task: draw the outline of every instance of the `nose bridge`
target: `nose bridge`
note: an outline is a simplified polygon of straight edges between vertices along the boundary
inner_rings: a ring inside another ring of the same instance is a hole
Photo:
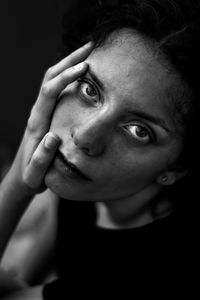
[[[112,129],[111,128],[112,120],[113,120],[111,112],[110,112],[107,110],[103,110],[99,112],[90,117],[89,118],[85,125],[86,125],[86,127],[85,129],[89,134],[94,135],[97,137],[102,135],[103,136],[105,132],[103,131],[107,131],[108,134],[108,128]]]
[[[88,117],[83,119],[81,123],[75,129],[74,127],[74,132],[73,136],[74,142],[77,146],[91,155],[98,155],[104,151],[106,147],[107,143],[110,139],[110,136],[113,129],[114,118],[113,117],[113,112],[109,110],[104,109],[100,110],[99,110],[94,114],[89,115]]]

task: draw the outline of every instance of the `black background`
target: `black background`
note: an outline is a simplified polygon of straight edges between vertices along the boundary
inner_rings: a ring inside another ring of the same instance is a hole
[[[72,17],[80,11],[78,7],[80,0],[5,0],[1,0],[0,5],[0,100],[0,146],[4,144],[9,145],[13,152],[17,149],[24,131],[27,119],[31,108],[37,97],[41,82],[45,71],[49,67],[55,62],[61,37],[61,21],[63,13],[68,12],[72,12]]]

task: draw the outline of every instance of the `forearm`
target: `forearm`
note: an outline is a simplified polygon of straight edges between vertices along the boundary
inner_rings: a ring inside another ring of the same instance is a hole
[[[17,224],[31,201],[31,191],[37,193],[45,189],[44,181],[44,177],[49,166],[52,161],[59,146],[62,141],[59,136],[52,132],[48,132],[51,122],[52,114],[63,90],[70,84],[76,80],[86,72],[88,68],[88,64],[84,61],[93,50],[93,43],[88,43],[68,56],[52,67],[46,72],[38,97],[31,111],[25,132],[17,155],[11,169],[2,183],[0,187],[0,259],[1,259],[6,246]],[[30,187],[29,191],[26,187]]]
[[[18,183],[15,176],[13,176],[12,169],[6,176],[2,182],[0,186],[0,259],[1,259],[7,244],[21,217],[30,203],[32,198],[30,191],[26,190],[23,186]]]
[[[56,238],[57,218],[57,213],[58,199],[56,195],[49,190],[45,190],[44,192],[39,194],[34,197],[31,203],[21,219],[15,231],[10,240],[2,259],[2,267],[13,272],[27,283],[32,284],[43,281],[47,274],[52,271],[52,258],[54,254]]]

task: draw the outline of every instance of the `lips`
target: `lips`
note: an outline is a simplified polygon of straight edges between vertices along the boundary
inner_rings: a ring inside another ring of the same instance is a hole
[[[87,180],[91,181],[92,180],[88,177],[77,168],[74,164],[67,160],[67,158],[58,150],[56,154],[57,154],[56,156],[65,164],[68,169],[69,167],[71,171],[80,177],[86,180]]]

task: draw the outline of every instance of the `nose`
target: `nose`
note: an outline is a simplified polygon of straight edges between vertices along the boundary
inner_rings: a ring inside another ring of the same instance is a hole
[[[110,119],[103,116],[93,116],[92,118],[83,120],[83,121],[80,125],[74,126],[71,130],[71,135],[76,146],[89,156],[93,156],[96,157],[102,155],[105,151],[107,147],[108,143],[111,138],[112,126],[110,121],[107,120]]]

